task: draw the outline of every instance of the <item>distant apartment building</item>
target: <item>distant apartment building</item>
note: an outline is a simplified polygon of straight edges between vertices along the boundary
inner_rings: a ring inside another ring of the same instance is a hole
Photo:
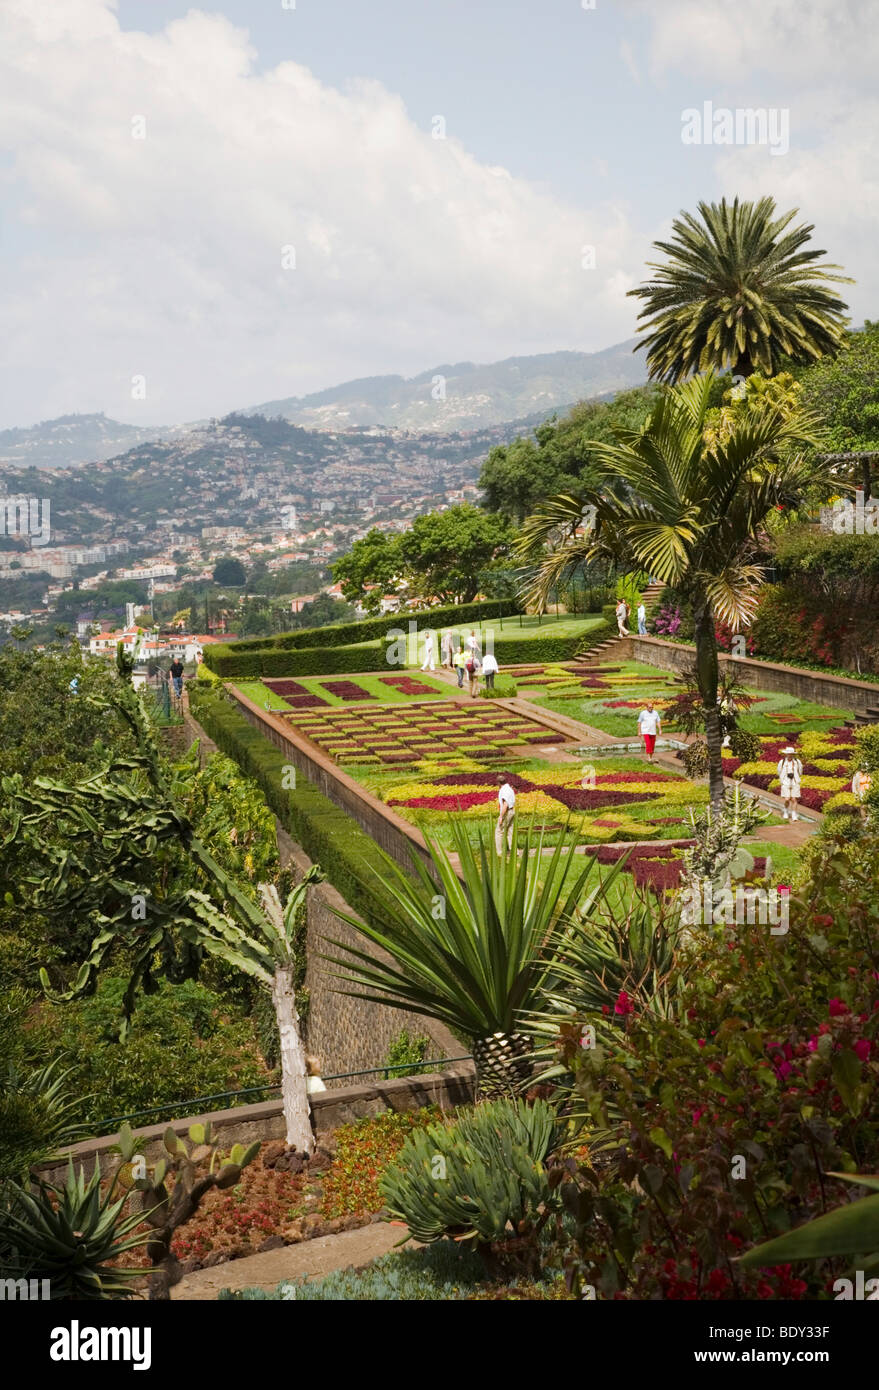
[[[120,570],[118,574],[121,579],[132,580],[144,580],[149,579],[172,578],[176,577],[176,565],[159,562]]]

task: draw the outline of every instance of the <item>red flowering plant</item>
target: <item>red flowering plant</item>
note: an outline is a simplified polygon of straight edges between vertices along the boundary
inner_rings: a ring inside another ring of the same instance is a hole
[[[792,897],[789,932],[772,936],[768,925],[744,924],[691,933],[676,962],[677,989],[671,982],[658,1002],[628,988],[594,1023],[600,1046],[585,1048],[580,1043],[584,1020],[567,1018],[559,1023],[557,1054],[566,1073],[567,1111],[592,1151],[590,1167],[565,1164],[555,1180],[566,1186],[566,1209],[576,1215],[574,1239],[560,1235],[556,1252],[573,1287],[591,1283],[605,1297],[632,1299],[827,1298],[834,1279],[848,1272],[839,1258],[745,1270],[736,1259],[752,1247],[839,1206],[859,1194],[834,1174],[876,1171],[879,1150],[879,918],[874,887],[879,834],[855,842],[815,843],[805,885]]]

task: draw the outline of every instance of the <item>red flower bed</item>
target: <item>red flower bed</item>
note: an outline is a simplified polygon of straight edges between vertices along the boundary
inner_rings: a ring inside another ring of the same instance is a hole
[[[354,682],[347,680],[322,681],[321,686],[331,694],[347,701],[358,701],[372,698],[368,692]]]
[[[302,708],[321,707],[326,708],[326,703],[320,696],[305,693],[304,695],[296,695],[288,697],[284,697],[292,708]]]
[[[613,785],[629,783],[664,782],[681,780],[673,773],[667,773],[650,770],[644,772],[634,771],[598,774],[598,780],[603,785]]]
[[[282,697],[290,695],[303,695],[309,693],[306,688],[300,682],[290,679],[267,679],[262,683],[275,693]]]
[[[392,805],[397,804],[402,805],[409,809],[424,809],[453,812],[457,810],[467,810],[474,806],[490,804],[494,799],[494,795],[491,791],[464,793],[457,796],[452,794],[441,796],[412,798],[401,802],[396,802],[393,798],[389,798],[388,804]]]
[[[658,893],[666,890],[679,888],[683,866],[677,861],[636,859],[628,867],[637,886],[646,886]]]
[[[379,677],[381,682],[390,686],[399,692],[408,696],[412,696],[424,694],[431,695],[436,693],[434,688],[407,675],[401,676],[385,676]]]
[[[601,788],[591,789],[547,785],[543,789],[546,794],[572,810],[588,810],[639,802],[659,798],[661,793],[634,793]]]

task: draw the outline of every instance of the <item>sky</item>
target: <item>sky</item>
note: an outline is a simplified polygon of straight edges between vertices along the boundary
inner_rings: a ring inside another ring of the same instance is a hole
[[[570,349],[597,351],[634,335],[639,305],[625,293],[645,278],[653,240],[668,235],[673,217],[703,200],[770,195],[815,228],[813,243],[857,281],[844,292],[855,325],[879,316],[876,226],[879,219],[879,0],[553,0],[207,0],[200,8],[167,0],[0,0],[0,429],[74,412],[99,411],[137,425],[173,424],[374,374],[414,374],[438,364]],[[774,121],[772,143],[684,143],[685,111],[703,112],[764,109]]]

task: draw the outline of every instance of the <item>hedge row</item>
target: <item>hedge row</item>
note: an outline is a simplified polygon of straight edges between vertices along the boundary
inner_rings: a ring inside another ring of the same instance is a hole
[[[344,648],[311,648],[292,650],[262,647],[255,650],[242,650],[243,644],[209,648],[205,655],[205,663],[211,657],[211,669],[222,679],[256,679],[266,677],[292,677],[388,671],[387,652],[382,645]],[[545,637],[521,637],[496,635],[493,652],[501,666],[533,662],[538,663],[568,660],[603,640],[610,634],[611,626],[603,622],[580,636],[553,637],[549,628]]]
[[[260,650],[334,647],[375,640],[382,637],[390,630],[401,626],[405,629],[410,618],[432,629],[458,624],[474,624],[478,622],[518,614],[521,606],[514,600],[485,600],[468,604],[441,606],[410,612],[386,614],[380,617],[314,628],[302,629],[270,638],[264,637],[244,640],[233,645],[236,652],[249,652]],[[223,648],[215,647],[212,651],[232,649],[228,646]]]
[[[535,664],[568,661],[606,640],[611,635],[612,627],[606,620],[578,636],[552,636],[524,638],[496,638],[494,645],[494,653],[501,668],[518,664]]]
[[[273,813],[314,863],[319,863],[329,881],[356,912],[377,924],[385,917],[386,898],[375,876],[387,872],[388,860],[379,847],[352,818],[328,799],[297,768],[295,789],[284,789],[284,769],[290,766],[282,751],[260,733],[225,695],[196,684],[189,695],[192,714],[216,745],[237,763],[243,773],[259,785]]]
[[[256,651],[240,652],[236,645],[210,649],[213,655],[212,666],[217,675],[225,679],[246,679],[266,677],[311,676],[389,670],[385,651],[381,646],[364,647],[299,649],[294,651],[262,648]]]

